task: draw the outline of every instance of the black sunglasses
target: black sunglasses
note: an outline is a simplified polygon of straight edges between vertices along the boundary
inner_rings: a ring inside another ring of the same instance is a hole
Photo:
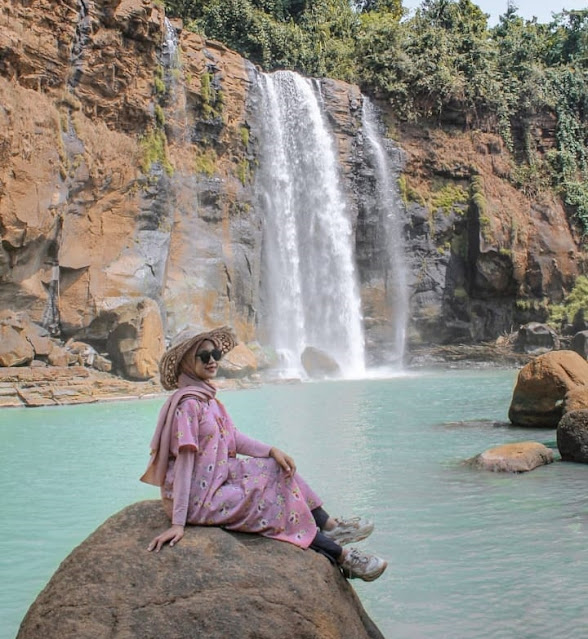
[[[208,364],[211,357],[216,361],[220,360],[222,356],[222,352],[218,349],[214,349],[210,351],[203,350],[196,353],[195,357],[200,358],[203,364]]]

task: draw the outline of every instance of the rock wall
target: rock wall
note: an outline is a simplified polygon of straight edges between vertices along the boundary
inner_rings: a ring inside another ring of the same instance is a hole
[[[0,307],[28,311],[34,320],[105,347],[113,310],[146,297],[159,303],[168,335],[188,324],[234,323],[243,339],[254,336],[254,308],[259,278],[259,225],[251,211],[251,175],[239,172],[248,154],[243,134],[245,102],[249,80],[243,59],[219,45],[183,31],[174,64],[165,58],[166,30],[162,9],[142,0],[22,2],[0,2],[0,124],[0,216],[2,243],[0,254]]]
[[[161,310],[163,331],[168,337],[190,323],[206,327],[230,322],[243,340],[255,339],[261,272],[261,223],[255,207],[256,132],[263,123],[257,121],[252,89],[255,73],[244,59],[221,45],[166,23],[160,6],[146,0],[0,0],[0,309],[24,310],[55,334],[84,339],[104,351],[117,309],[152,299]],[[379,105],[390,138],[386,144],[402,197],[410,291],[412,344],[487,340],[530,320],[545,320],[547,300],[559,301],[584,269],[584,260],[562,204],[551,195],[525,194],[511,186],[513,165],[499,138],[491,134],[397,123],[386,105]],[[376,351],[387,334],[382,329],[395,309],[387,292],[394,283],[385,256],[381,217],[373,212],[374,169],[365,151],[361,117],[362,95],[357,87],[324,78],[320,83],[323,102],[336,137],[356,239],[356,253],[369,346]],[[554,141],[548,118],[533,129],[546,150]]]

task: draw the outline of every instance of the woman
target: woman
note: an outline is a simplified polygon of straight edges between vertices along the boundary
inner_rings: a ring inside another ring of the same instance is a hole
[[[387,567],[387,561],[355,549],[344,549],[343,545],[365,539],[373,531],[373,523],[359,518],[340,520],[332,518],[323,510],[321,500],[297,473],[294,460],[283,451],[252,439],[237,431],[225,408],[216,398],[216,389],[210,382],[217,375],[219,359],[236,345],[231,329],[224,327],[204,333],[182,333],[163,356],[160,365],[161,383],[167,390],[178,389],[167,400],[160,413],[157,428],[151,444],[152,452],[148,467],[141,480],[161,487],[162,501],[173,525],[151,541],[147,550],[158,552],[166,542],[173,546],[183,538],[185,524],[221,526],[228,530],[259,534],[294,544],[304,549],[310,547],[324,554],[340,566],[346,577],[371,581],[379,577]]]

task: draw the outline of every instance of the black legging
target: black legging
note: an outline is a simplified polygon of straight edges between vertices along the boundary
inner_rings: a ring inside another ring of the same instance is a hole
[[[316,534],[310,546],[314,550],[326,556],[332,561],[335,562],[340,558],[343,550],[341,546],[328,538],[321,532],[329,518],[328,514],[321,506],[312,510],[311,512],[319,529]]]

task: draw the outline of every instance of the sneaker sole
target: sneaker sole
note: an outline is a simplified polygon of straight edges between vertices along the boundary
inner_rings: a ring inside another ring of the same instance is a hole
[[[389,563],[385,560],[383,564],[378,571],[368,576],[351,575],[350,570],[343,568],[341,569],[343,576],[347,579],[360,579],[364,581],[369,582],[373,581],[380,577],[384,573]]]
[[[388,565],[389,564],[385,561],[383,565],[380,570],[376,573],[368,577],[363,577],[362,579],[367,582],[370,582],[375,580],[381,576],[384,572],[386,569]]]

